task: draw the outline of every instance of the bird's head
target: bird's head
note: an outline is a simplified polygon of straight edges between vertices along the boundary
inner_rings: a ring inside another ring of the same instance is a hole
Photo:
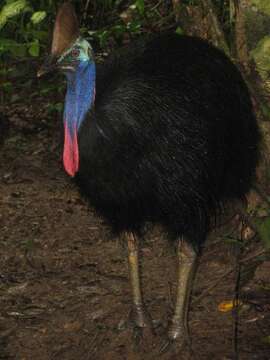
[[[95,65],[93,53],[90,44],[79,35],[79,30],[78,21],[73,6],[69,3],[64,3],[60,8],[57,14],[54,28],[51,52],[38,72],[38,76],[57,70],[63,71],[67,77],[67,91],[65,100],[64,117],[64,139],[63,161],[65,169],[69,175],[74,176],[79,169],[79,156],[78,135],[80,127],[85,118],[88,111],[94,103],[95,95]]]
[[[46,59],[44,63],[38,71],[38,77],[55,70],[59,70],[66,73],[71,72],[75,72],[77,67],[82,63],[94,61],[94,55],[90,44],[79,35],[79,27],[77,18],[73,6],[69,3],[64,3],[59,9],[56,19],[54,28],[52,45],[50,54]]]

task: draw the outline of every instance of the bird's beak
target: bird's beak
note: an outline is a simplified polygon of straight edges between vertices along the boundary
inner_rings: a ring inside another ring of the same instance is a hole
[[[37,77],[39,78],[40,77],[57,69],[57,64],[55,56],[49,55],[45,60],[43,64],[39,69],[37,73]]]

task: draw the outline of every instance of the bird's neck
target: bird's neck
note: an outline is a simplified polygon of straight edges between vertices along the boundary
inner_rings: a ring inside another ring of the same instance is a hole
[[[95,96],[95,62],[82,61],[77,67],[75,72],[69,72],[66,74],[67,78],[67,91],[65,100],[64,119],[64,127],[65,133],[63,157],[64,168],[70,176],[74,176],[79,168],[78,132],[86,114],[93,104]]]

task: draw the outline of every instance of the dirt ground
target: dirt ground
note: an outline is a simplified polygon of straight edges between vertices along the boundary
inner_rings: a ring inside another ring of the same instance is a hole
[[[236,311],[220,312],[219,304],[233,300],[239,267],[235,267],[237,257],[233,238],[235,222],[231,221],[210,235],[201,257],[190,309],[190,328],[192,343],[192,351],[186,350],[176,356],[171,350],[163,355],[157,353],[173,306],[176,274],[176,262],[174,250],[166,240],[166,236],[157,227],[147,232],[142,247],[143,286],[147,306],[152,318],[161,322],[154,336],[147,335],[139,347],[135,347],[130,328],[126,327],[131,301],[126,259],[126,250],[122,243],[112,237],[109,230],[81,198],[76,188],[63,171],[61,161],[61,120],[58,114],[48,117],[44,99],[34,98],[33,102],[3,108],[0,112],[8,114],[10,129],[0,150],[0,253],[0,359],[38,360],[139,359],[217,359],[222,360],[237,359],[235,349],[237,344],[238,359],[270,360],[270,256],[261,255],[263,247],[257,237],[246,241],[241,256],[240,304],[238,311],[238,331],[235,339]]]

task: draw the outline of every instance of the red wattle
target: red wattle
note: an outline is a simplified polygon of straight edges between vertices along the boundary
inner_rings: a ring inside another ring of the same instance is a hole
[[[69,130],[66,121],[64,124],[64,133],[65,131],[64,138],[63,163],[66,171],[70,176],[74,177],[79,168],[79,153],[77,136],[77,132],[78,131],[74,130],[72,138]]]

